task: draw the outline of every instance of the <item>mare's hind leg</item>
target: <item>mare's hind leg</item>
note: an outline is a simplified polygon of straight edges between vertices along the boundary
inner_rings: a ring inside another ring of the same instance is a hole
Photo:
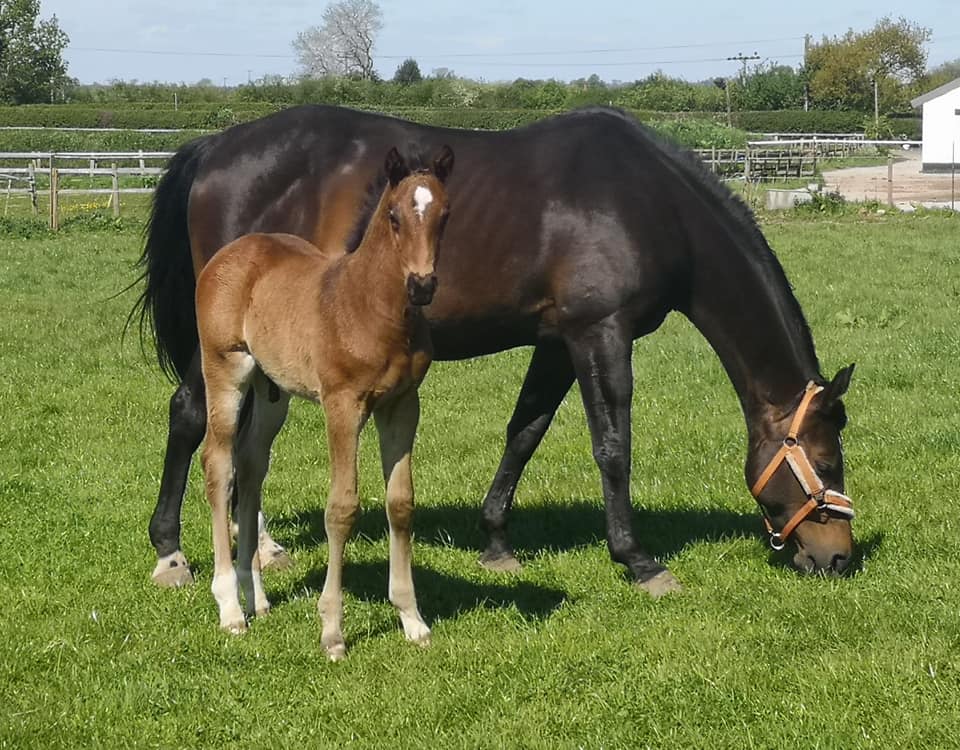
[[[342,604],[342,575],[345,546],[356,518],[358,508],[357,483],[357,450],[359,435],[367,415],[358,408],[356,394],[349,393],[339,397],[329,395],[323,402],[326,415],[328,446],[330,455],[331,487],[325,512],[325,526],[328,542],[328,566],[324,586],[318,602],[318,611],[322,621],[321,642],[331,660],[337,661],[345,657],[346,647],[342,632],[343,609]]]
[[[261,569],[263,565],[262,548],[258,543],[260,529],[262,486],[269,467],[271,446],[286,418],[290,395],[277,391],[260,371],[256,373],[252,389],[250,414],[240,430],[236,455],[236,476],[238,503],[236,518],[238,524],[237,545],[237,574],[240,587],[244,594],[246,615],[267,615],[270,606],[262,584]],[[275,395],[276,400],[271,401],[270,395]]]
[[[191,461],[203,438],[206,425],[205,396],[198,351],[195,355],[183,380],[170,400],[168,437],[158,501],[149,525],[149,536],[159,558],[152,575],[152,580],[160,586],[177,587],[192,584],[194,580],[187,561],[180,548],[181,508]]]
[[[203,461],[207,497],[211,507],[214,556],[214,574],[211,589],[218,604],[221,627],[235,633],[243,632],[246,626],[238,595],[236,574],[231,557],[229,518],[229,506],[235,474],[233,456],[242,399],[255,367],[254,359],[247,352],[212,352],[209,365],[205,364],[205,377],[208,395],[208,416]]]
[[[613,316],[575,334],[566,336],[581,392],[591,434],[594,456],[600,470],[605,504],[608,548],[613,560],[627,566],[636,585],[657,597],[680,588],[679,582],[667,569],[642,550],[636,542],[632,528],[632,510],[629,493],[630,483],[631,432],[630,409],[633,383],[631,358],[633,341],[628,328]]]
[[[517,484],[524,469],[547,430],[558,407],[574,381],[573,366],[565,344],[560,342],[540,342],[535,349],[512,417],[507,428],[506,446],[499,467],[483,503],[482,512],[482,524],[488,535],[487,546],[479,561],[483,566],[495,571],[515,571],[521,568],[506,537],[507,517],[511,509]]]
[[[376,410],[374,415],[379,436],[382,467],[386,486],[386,504],[390,531],[389,598],[398,611],[405,636],[409,640],[423,646],[429,645],[430,631],[418,610],[412,575],[412,555],[411,530],[414,501],[414,492],[411,467],[412,450],[419,417],[419,399],[416,389],[412,389],[397,400]]]

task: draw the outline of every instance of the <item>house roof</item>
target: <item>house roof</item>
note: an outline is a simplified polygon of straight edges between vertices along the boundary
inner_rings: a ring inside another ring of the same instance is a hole
[[[913,107],[918,107],[955,89],[960,88],[960,78],[958,78],[937,88],[927,93],[910,100]]]

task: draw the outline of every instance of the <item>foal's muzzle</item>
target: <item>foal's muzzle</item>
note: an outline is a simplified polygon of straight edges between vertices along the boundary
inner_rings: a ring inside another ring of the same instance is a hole
[[[407,292],[410,303],[414,305],[421,306],[430,304],[434,295],[437,285],[437,278],[435,274],[424,275],[416,274],[409,274],[407,277]]]

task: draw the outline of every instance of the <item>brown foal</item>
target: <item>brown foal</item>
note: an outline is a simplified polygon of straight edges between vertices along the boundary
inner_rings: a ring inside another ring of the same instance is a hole
[[[444,183],[453,166],[453,151],[443,146],[428,169],[412,171],[394,147],[385,157],[386,185],[357,250],[345,255],[341,247],[319,249],[294,235],[250,233],[226,245],[204,268],[197,279],[196,300],[202,367],[207,397],[207,426],[203,456],[206,490],[213,517],[214,574],[212,590],[218,604],[221,627],[239,634],[247,627],[237,588],[242,587],[248,616],[265,614],[270,608],[262,585],[257,547],[261,488],[268,469],[270,447],[286,416],[290,393],[321,403],[325,411],[332,483],[324,517],[330,557],[318,608],[322,623],[322,642],[331,660],[344,657],[341,580],[345,546],[357,513],[357,453],[359,433],[372,412],[378,430],[390,533],[389,600],[397,607],[406,638],[422,645],[429,643],[430,631],[418,611],[412,577],[411,526],[413,503],[411,456],[419,415],[418,390],[432,359],[429,332],[420,307],[431,302],[436,284],[434,269],[437,248],[449,210]],[[234,480],[239,494],[236,573],[231,562],[228,508]],[[240,407],[246,396],[253,402],[241,429]]]

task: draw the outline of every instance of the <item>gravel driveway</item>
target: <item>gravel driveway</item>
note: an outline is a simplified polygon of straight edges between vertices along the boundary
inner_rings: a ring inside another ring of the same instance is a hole
[[[905,208],[920,204],[930,207],[951,207],[952,181],[950,174],[921,174],[921,153],[918,148],[907,151],[894,151],[893,180],[893,201],[898,208]],[[875,167],[856,167],[822,172],[826,191],[839,192],[845,199],[853,201],[875,200],[885,203],[888,197],[888,167],[884,165]],[[955,208],[960,209],[960,166],[958,166],[954,193]]]

